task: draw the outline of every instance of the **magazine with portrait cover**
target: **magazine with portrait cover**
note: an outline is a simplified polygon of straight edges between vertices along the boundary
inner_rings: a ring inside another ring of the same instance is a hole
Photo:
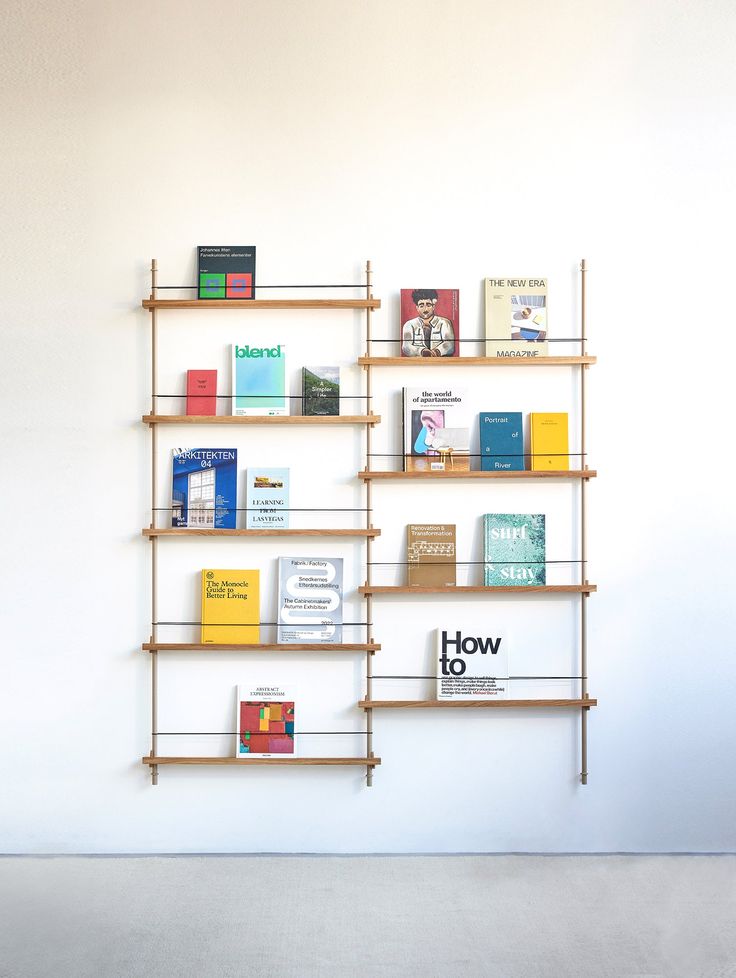
[[[401,356],[430,358],[459,356],[459,289],[401,289]]]

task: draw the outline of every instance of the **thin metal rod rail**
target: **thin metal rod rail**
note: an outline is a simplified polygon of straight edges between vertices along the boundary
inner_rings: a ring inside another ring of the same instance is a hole
[[[263,285],[257,282],[254,288],[256,291],[260,289],[315,289],[342,288],[365,289],[364,284],[298,284],[276,285]],[[199,285],[169,285],[167,286],[159,285],[158,290],[165,290],[198,291]]]
[[[557,337],[555,338],[550,338],[544,341],[548,343],[574,343],[579,344],[585,341],[578,337]],[[484,343],[499,342],[495,339],[485,338],[456,338],[455,343],[475,343],[477,344]],[[400,344],[402,339],[392,338],[373,338],[372,342],[377,343],[391,343]],[[444,359],[459,359],[455,357],[447,357]],[[520,347],[524,341],[520,341],[519,343]],[[530,343],[535,341],[526,341]]]
[[[473,676],[473,678],[488,679],[497,679],[507,681],[534,680],[580,680],[585,677],[579,676],[481,676],[477,677]],[[397,680],[435,679],[442,678],[435,675],[373,675],[374,680],[384,679]]]
[[[320,400],[365,400],[367,395],[331,395],[327,394],[320,396]],[[268,394],[253,394],[264,399],[268,397],[272,398],[276,397],[293,400],[303,400],[303,394],[294,395]],[[233,394],[205,394],[196,396],[205,398],[232,400]],[[179,398],[183,399],[187,396],[186,393],[168,394],[156,393],[156,398]]]
[[[283,622],[266,622],[260,621],[251,623],[225,622],[217,622],[211,627],[237,627],[250,628],[258,626],[272,626],[283,625]],[[204,623],[200,621],[154,621],[152,625],[169,626],[199,626],[204,624],[209,625],[212,623]],[[324,625],[320,623],[311,624],[306,622],[303,623],[299,622],[299,630],[307,630],[311,628],[318,629],[323,629]],[[371,621],[361,621],[359,622],[342,622],[343,626],[355,626],[366,627],[372,625]]]
[[[581,647],[582,699],[588,699],[587,664],[587,593],[582,593],[581,598]],[[587,480],[583,479],[581,483],[581,571],[583,584],[588,584],[587,563],[587,521],[586,502]],[[581,710],[581,770],[580,779],[582,784],[586,786],[588,779],[588,722],[589,708],[584,706]],[[586,261],[583,257],[580,265],[581,287],[581,336],[582,342],[581,353],[585,356],[587,335],[586,308],[587,297],[586,292],[586,278],[587,270]],[[587,368],[584,364],[580,370],[580,444],[584,454],[586,450],[586,376]]]
[[[492,457],[505,458],[531,458],[544,456],[547,457],[576,457],[585,455],[585,451],[577,452],[568,452],[562,453],[547,452],[539,453],[534,453],[498,454]],[[396,458],[413,457],[406,453],[398,453],[378,452],[370,454],[370,457],[378,457]],[[462,458],[488,458],[489,456],[476,453],[463,454]],[[371,369],[367,365],[365,369]],[[534,471],[545,471],[543,470],[531,470]]]
[[[583,561],[578,559],[564,560],[531,561],[514,561],[505,559],[501,561],[492,561],[488,560],[482,561],[421,561],[421,566],[482,566],[489,563],[531,565],[531,564],[543,566],[551,564],[579,564]],[[372,562],[369,566],[413,566],[420,561],[382,561],[380,562]]]
[[[213,732],[205,731],[180,731],[176,732],[162,731],[153,731],[154,735],[163,736],[240,736],[240,731],[217,731]],[[366,735],[364,730],[350,730],[348,731],[294,731],[293,736],[340,736],[353,735],[362,737]]]
[[[308,507],[294,508],[296,507],[283,508],[279,507],[277,512],[365,512],[368,510],[364,507],[358,508],[328,508]],[[270,512],[274,510],[274,506],[265,504],[262,506],[256,506],[240,508],[238,507],[228,507],[229,512]],[[155,507],[153,512],[171,512],[176,508],[172,506],[170,507]],[[202,507],[190,506],[188,508],[189,512],[208,512],[206,508]]]

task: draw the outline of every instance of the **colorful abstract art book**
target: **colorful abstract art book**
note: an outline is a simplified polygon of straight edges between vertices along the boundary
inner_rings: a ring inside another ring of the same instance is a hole
[[[260,630],[259,569],[211,569],[201,571],[201,644],[251,645],[260,643]]]
[[[338,416],[340,412],[340,371],[338,366],[305,366],[302,370],[302,415],[307,416]]]
[[[284,345],[262,346],[246,343],[242,345],[234,344],[231,351],[232,379],[232,416],[285,416],[289,414],[286,386],[286,349]]]
[[[401,357],[459,357],[459,289],[401,289]]]
[[[547,278],[485,278],[485,291],[486,357],[539,357],[548,355],[547,330]]]
[[[254,468],[248,467],[246,475],[246,529],[285,529],[289,527],[289,490],[290,472],[289,468]]]
[[[436,629],[436,636],[436,699],[460,699],[477,700],[504,699],[508,697],[509,656],[506,636],[494,629],[488,633],[462,632],[458,629]]]
[[[439,587],[456,585],[456,524],[409,524],[407,528],[407,585],[412,586]]]
[[[295,755],[295,703],[292,695],[282,687],[262,685],[244,686],[237,686],[237,698],[236,703],[238,735],[236,745],[236,757],[244,759]]]
[[[567,412],[557,413],[545,413],[537,412],[530,415],[531,445],[531,469],[541,471],[568,471],[570,467],[569,460],[568,418]]]
[[[341,643],[343,631],[343,558],[299,558],[279,557],[279,598],[277,620],[277,643],[282,644],[309,643]]]
[[[198,299],[254,299],[256,279],[255,275],[256,255],[256,246],[198,246]]]
[[[172,527],[204,529],[236,529],[237,453],[236,448],[174,448],[172,462]]]
[[[470,469],[469,441],[470,432],[467,423],[467,413],[464,406],[465,392],[450,388],[403,388],[403,436],[404,470],[421,472],[466,471]]]
[[[217,370],[212,369],[200,370],[189,369],[187,373],[186,392],[186,415],[191,416],[215,416],[217,412],[216,388],[217,384]]]
[[[481,471],[523,471],[525,467],[522,412],[491,413],[482,411],[479,415],[479,423]]]
[[[484,586],[530,586],[546,584],[545,527],[545,514],[484,514]]]

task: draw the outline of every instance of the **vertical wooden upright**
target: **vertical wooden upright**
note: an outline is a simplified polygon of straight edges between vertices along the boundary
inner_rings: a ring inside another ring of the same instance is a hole
[[[158,601],[158,538],[152,535],[150,539],[151,553],[151,644],[157,643]],[[151,724],[151,756],[158,757],[157,742],[158,718],[158,651],[154,649],[151,653]],[[151,362],[152,366],[151,385],[151,412],[154,417],[157,413],[157,311],[155,307],[151,309]],[[150,425],[151,439],[151,510],[150,525],[151,529],[156,528],[157,483],[157,425]],[[151,299],[157,299],[157,259],[151,259]],[[158,765],[151,765],[152,785],[158,785]]]
[[[366,622],[366,641],[369,646],[373,643],[373,597],[370,593],[365,596]],[[373,710],[368,708],[365,712],[366,720],[366,756],[371,759],[373,755]],[[373,663],[373,652],[369,647],[366,651],[366,699],[372,701]],[[372,503],[372,480],[366,479],[364,483],[366,504],[366,525],[369,530],[373,528]],[[366,372],[366,415],[373,415],[372,386],[372,367],[368,365],[364,368]],[[365,581],[367,587],[371,584],[373,544],[373,538],[369,535],[366,540],[366,568]],[[373,425],[369,423],[366,427],[366,449],[365,470],[369,471],[371,466]],[[366,310],[366,356],[371,357],[372,311],[369,306]],[[366,300],[372,299],[372,277],[371,262],[367,260],[365,269],[366,283]],[[366,785],[373,786],[373,768],[368,766],[366,772]]]
[[[587,604],[589,593],[584,591],[581,595],[581,695],[584,700],[589,698],[588,691],[587,620]],[[589,469],[586,451],[586,378],[587,364],[581,364],[580,371],[580,436],[581,468],[585,470]],[[588,584],[587,555],[587,525],[586,498],[588,479],[584,477],[581,480],[581,505],[580,509],[581,529],[581,579],[583,584]],[[587,757],[588,753],[587,745],[589,707],[583,706],[581,710],[581,767],[580,780],[583,785],[587,785],[588,773]],[[581,287],[581,357],[587,354],[586,342],[587,338],[586,325],[586,262],[583,258],[580,265]]]

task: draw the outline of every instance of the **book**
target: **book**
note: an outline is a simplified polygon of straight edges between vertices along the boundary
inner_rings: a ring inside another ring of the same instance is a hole
[[[411,586],[419,586],[436,587],[456,584],[456,524],[409,524],[407,528],[407,584]]]
[[[492,357],[533,357],[546,356],[548,352],[547,333],[547,278],[485,278],[485,293],[486,355]]]
[[[402,289],[400,298],[402,331],[401,356],[410,357],[448,357],[459,356],[459,289]]]
[[[283,416],[289,414],[286,391],[286,348],[282,343],[271,347],[259,347],[248,344],[241,346],[233,344],[231,353],[232,373],[232,416]]]
[[[236,704],[238,734],[236,744],[236,757],[242,758],[296,755],[294,734],[295,704],[293,697],[283,687],[259,685],[255,686],[238,686]]]
[[[187,373],[186,392],[186,415],[191,416],[215,416],[217,412],[216,396],[217,376],[217,370],[195,370],[189,369]]]
[[[343,630],[343,558],[299,558],[279,557],[279,601],[277,619],[277,643],[282,644],[309,643],[341,643]]]
[[[484,514],[484,585],[490,586],[546,585],[545,542],[545,514]]]
[[[506,636],[494,630],[485,635],[464,635],[458,630],[436,629],[437,666],[436,699],[503,699],[508,697],[509,658]]]
[[[233,448],[174,448],[172,452],[172,527],[211,529],[236,529],[237,469],[237,450]]]
[[[198,251],[198,299],[255,299],[255,276],[256,250],[255,246],[199,246]]]
[[[302,415],[307,416],[338,416],[340,412],[340,377],[339,366],[304,366],[302,370]]]
[[[568,416],[567,412],[557,413],[543,413],[537,412],[530,415],[531,445],[531,469],[541,471],[549,470],[556,471],[569,471]]]
[[[479,423],[481,471],[523,471],[525,467],[523,439],[522,412],[492,413],[482,411],[479,415]]]
[[[290,470],[286,468],[254,468],[248,467],[246,477],[247,482],[246,497],[246,529],[289,528],[289,478]]]
[[[260,574],[258,570],[226,569],[203,569],[201,573],[201,644],[258,644],[260,640],[260,611],[259,582]]]
[[[466,392],[448,388],[442,389],[403,388],[403,437],[404,471],[466,471],[470,469],[469,443],[469,431],[464,403]]]

